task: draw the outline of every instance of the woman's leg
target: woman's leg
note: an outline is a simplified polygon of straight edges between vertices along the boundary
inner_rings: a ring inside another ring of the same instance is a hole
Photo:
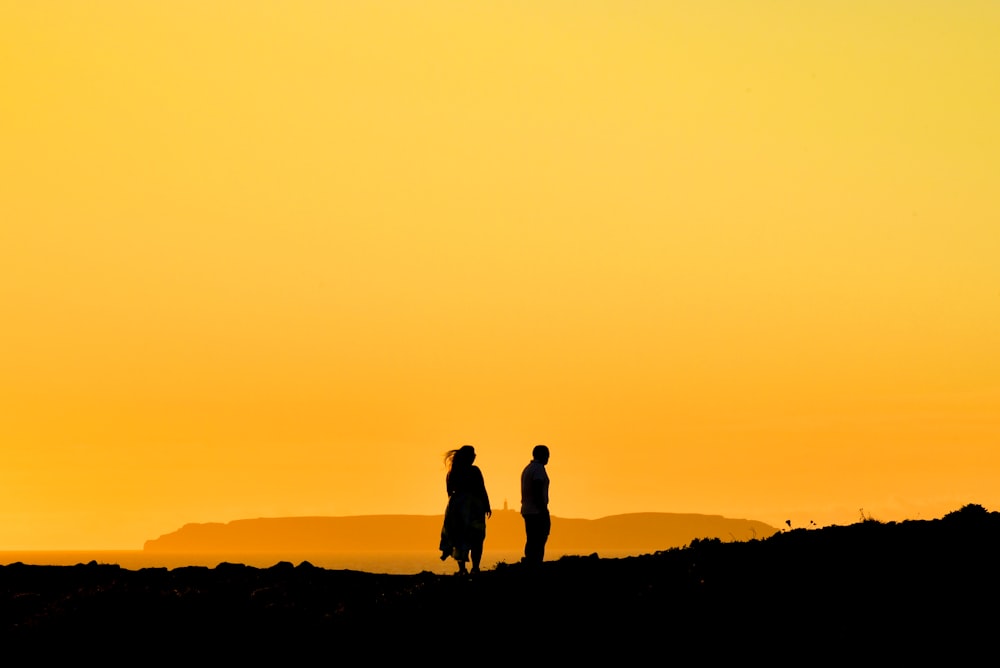
[[[482,557],[484,548],[482,543],[476,543],[471,549],[472,572],[479,572],[480,568],[480,564]]]
[[[470,549],[467,543],[463,541],[457,545],[453,553],[454,557],[458,563],[458,573],[463,574],[467,573],[466,563],[469,559]]]

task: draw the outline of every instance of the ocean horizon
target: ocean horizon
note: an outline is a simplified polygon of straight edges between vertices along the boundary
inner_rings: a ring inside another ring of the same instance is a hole
[[[306,561],[314,566],[331,570],[351,570],[373,573],[406,575],[427,572],[439,574],[452,574],[458,569],[454,559],[442,561],[437,550],[366,552],[333,552],[311,553],[288,552],[246,553],[180,553],[119,550],[73,550],[69,551],[37,550],[33,551],[0,551],[0,565],[22,564],[44,566],[71,566],[95,562],[99,564],[116,565],[128,570],[138,570],[146,568],[163,568],[172,569],[193,566],[214,568],[222,563],[236,563],[259,568],[267,568],[286,561],[296,566]],[[500,550],[493,552],[487,549],[484,553],[481,566],[485,570],[493,569],[499,563],[513,564],[520,560],[522,552],[512,550]],[[546,560],[555,560],[565,556],[585,554],[580,551],[559,551],[546,554]],[[636,552],[609,551],[598,553],[600,557],[611,558],[635,556]]]

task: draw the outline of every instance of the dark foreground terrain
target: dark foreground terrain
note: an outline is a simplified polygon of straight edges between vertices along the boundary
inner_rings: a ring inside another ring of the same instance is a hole
[[[717,539],[695,540],[688,546],[630,558],[566,557],[531,570],[520,564],[501,564],[470,579],[430,574],[389,575],[321,569],[307,564],[281,563],[262,569],[242,565],[130,570],[94,563],[71,566],[0,565],[0,637],[5,654],[39,661],[59,657],[145,664],[161,660],[206,661],[276,660],[295,665],[380,665],[395,659],[444,663],[551,662],[704,662],[713,664],[722,659],[788,665],[808,665],[842,659],[861,664],[939,659],[958,666],[980,657],[993,663],[1000,631],[1000,514],[970,504],[939,519],[885,523],[869,520],[852,525],[786,531],[762,540],[723,543]]]

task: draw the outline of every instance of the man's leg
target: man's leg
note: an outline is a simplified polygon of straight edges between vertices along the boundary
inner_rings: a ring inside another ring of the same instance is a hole
[[[526,537],[524,547],[524,555],[522,561],[526,563],[530,561],[533,548],[533,537],[531,517],[528,515],[523,515],[523,519],[525,528],[525,535]]]
[[[537,540],[538,544],[537,550],[538,554],[537,559],[539,563],[543,561],[547,539],[550,533],[551,527],[551,520],[550,516],[547,512],[539,515],[537,528],[538,536]]]
[[[526,538],[524,554],[524,561],[527,563],[540,563],[543,557],[544,551],[545,534],[542,532],[546,529],[543,522],[544,516],[536,514],[524,515]]]

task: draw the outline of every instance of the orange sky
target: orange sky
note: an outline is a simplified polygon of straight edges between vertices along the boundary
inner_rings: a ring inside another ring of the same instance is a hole
[[[1000,103],[1000,5],[992,0],[685,1],[321,2],[286,0],[39,2],[10,0],[0,10],[0,549],[132,549],[185,523],[284,515],[435,514],[444,510],[443,452],[473,443],[495,504],[518,503],[518,476],[536,442],[551,446],[552,513],[584,519],[635,511],[698,512],[793,524],[853,523],[863,511],[883,520],[936,517],[971,502],[1000,510]]]

